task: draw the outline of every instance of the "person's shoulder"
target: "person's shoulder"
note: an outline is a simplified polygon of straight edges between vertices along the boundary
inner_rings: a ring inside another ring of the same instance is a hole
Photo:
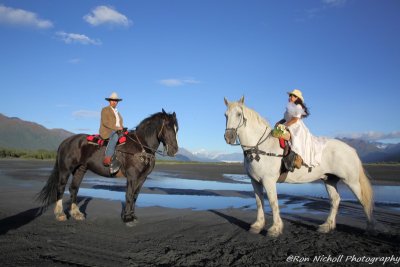
[[[101,112],[108,112],[106,111],[110,110],[110,106],[105,106],[107,107],[103,107]]]

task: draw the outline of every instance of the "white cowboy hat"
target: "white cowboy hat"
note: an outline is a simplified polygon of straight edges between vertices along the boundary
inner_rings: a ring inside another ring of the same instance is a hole
[[[123,100],[119,98],[116,92],[113,92],[110,96],[109,98],[105,98],[105,100],[109,101],[113,100],[114,101],[121,101]]]
[[[296,89],[295,88],[292,92],[288,92],[286,93],[290,95],[294,95],[296,96],[302,100],[303,103],[304,101],[304,97],[303,99],[302,92],[300,90]]]

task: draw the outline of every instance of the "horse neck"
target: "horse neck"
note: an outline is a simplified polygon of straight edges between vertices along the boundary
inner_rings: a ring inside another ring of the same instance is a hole
[[[245,126],[241,127],[238,132],[238,135],[240,143],[246,145],[250,146],[254,146],[261,140],[259,139],[264,140],[269,134],[271,130],[268,126],[267,124],[261,123],[250,122],[248,121]]]
[[[157,137],[157,133],[155,132],[154,132],[150,135],[146,135],[144,130],[138,129],[136,130],[136,134],[140,141],[142,145],[146,146],[154,150],[157,150],[160,144],[160,142]]]

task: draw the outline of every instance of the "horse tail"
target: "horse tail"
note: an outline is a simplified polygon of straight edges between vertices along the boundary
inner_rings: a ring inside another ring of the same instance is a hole
[[[361,162],[360,160],[360,165],[359,180],[361,188],[361,201],[364,207],[365,212],[369,221],[372,219],[372,214],[374,206],[373,192],[369,177],[369,176],[363,167]]]
[[[42,189],[37,195],[36,200],[39,202],[43,203],[45,205],[42,207],[46,208],[57,200],[57,191],[59,180],[59,170],[58,161],[58,157],[57,155],[56,161],[51,174],[48,179],[45,186]]]

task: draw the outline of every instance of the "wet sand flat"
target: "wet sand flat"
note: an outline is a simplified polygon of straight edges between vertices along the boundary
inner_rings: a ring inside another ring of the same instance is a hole
[[[248,230],[256,215],[256,211],[248,209],[229,209],[194,211],[189,209],[173,209],[157,207],[137,208],[136,213],[140,221],[135,227],[129,228],[124,225],[119,217],[123,203],[88,197],[79,197],[79,206],[87,216],[85,221],[76,221],[71,218],[65,222],[56,222],[52,213],[53,206],[43,213],[38,203],[33,202],[34,197],[44,184],[52,166],[52,162],[11,160],[0,160],[0,261],[3,266],[290,266],[301,263],[305,266],[327,266],[339,263],[343,266],[382,266],[383,260],[387,260],[385,266],[393,265],[400,260],[399,249],[400,237],[398,233],[400,218],[399,212],[386,210],[381,207],[376,210],[376,218],[390,231],[371,236],[364,232],[365,220],[359,203],[344,203],[339,209],[347,212],[338,215],[338,225],[336,230],[328,234],[321,234],[316,231],[317,226],[324,221],[329,209],[329,202],[318,198],[308,204],[311,209],[326,211],[326,215],[322,217],[311,212],[303,214],[283,214],[284,234],[278,238],[268,237],[266,230],[272,223],[271,213],[266,214],[267,228],[259,234],[250,234]],[[240,163],[235,168],[228,164],[217,168],[212,164],[204,164],[193,166],[182,164],[174,165],[158,164],[156,170],[178,175],[184,173],[186,177],[220,180],[224,173],[240,173]],[[68,196],[64,196],[65,204],[68,200]],[[292,201],[303,201],[293,197]]]

